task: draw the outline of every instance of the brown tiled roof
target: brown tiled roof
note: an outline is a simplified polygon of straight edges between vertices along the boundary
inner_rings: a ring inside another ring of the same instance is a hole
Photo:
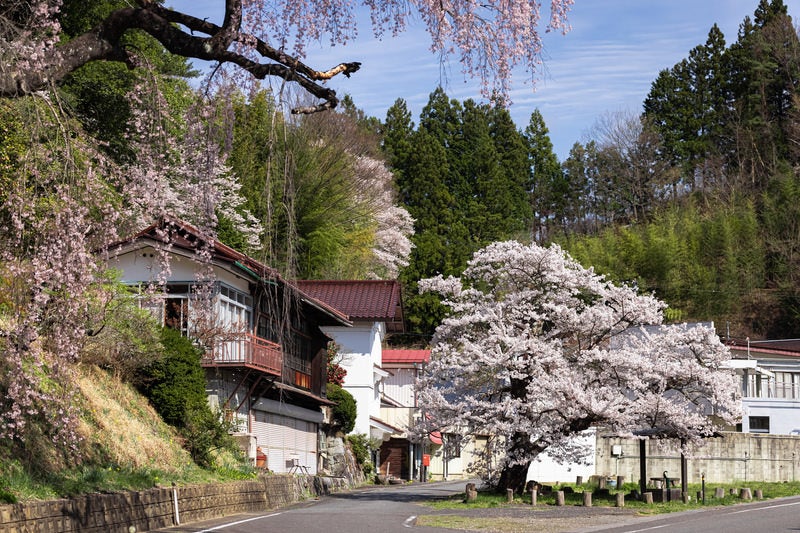
[[[263,282],[274,282],[295,291],[304,299],[305,303],[319,310],[332,318],[338,323],[344,325],[351,325],[345,314],[340,310],[298,288],[296,284],[289,282],[281,277],[278,271],[230,247],[219,241],[214,241],[212,251],[213,259],[234,265],[249,275]],[[119,247],[129,244],[141,239],[149,239],[187,250],[196,250],[203,239],[200,230],[176,217],[164,216],[152,224],[131,237],[113,244],[110,248]]]
[[[382,353],[382,364],[401,364],[424,363],[428,362],[430,359],[430,349],[385,349]]]
[[[339,310],[349,316],[351,320],[370,320],[383,321],[389,323],[402,324],[402,311],[400,289],[399,282],[392,280],[345,280],[341,281],[333,280],[305,280],[296,282],[301,291]]]

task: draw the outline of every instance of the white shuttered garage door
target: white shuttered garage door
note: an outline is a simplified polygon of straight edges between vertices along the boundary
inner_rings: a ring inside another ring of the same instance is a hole
[[[316,474],[317,470],[317,439],[318,427],[316,423],[258,410],[253,410],[254,418],[251,428],[252,432],[257,438],[257,444],[267,456],[268,468],[272,471],[278,473],[288,472],[292,469],[293,459],[299,460],[299,464],[307,468],[309,473]]]

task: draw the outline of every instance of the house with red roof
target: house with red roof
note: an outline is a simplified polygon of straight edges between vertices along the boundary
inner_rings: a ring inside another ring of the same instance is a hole
[[[109,267],[120,270],[122,282],[138,289],[141,303],[165,326],[179,330],[204,349],[201,365],[205,368],[210,403],[238,426],[239,436],[251,457],[256,461],[258,448],[266,458],[265,466],[274,472],[317,473],[320,459],[319,441],[326,408],[333,404],[325,395],[328,337],[322,328],[348,328],[352,323],[343,313],[303,292],[300,288],[284,279],[273,269],[221,243],[204,237],[202,232],[181,220],[165,217],[111,248]]]
[[[297,285],[304,293],[345,314],[353,326],[333,325],[323,327],[324,332],[337,343],[342,360],[340,364],[347,372],[344,381],[343,388],[352,394],[357,404],[357,416],[353,432],[367,435],[371,438],[385,440],[399,429],[388,424],[380,418],[382,383],[389,375],[382,367],[382,352],[386,334],[404,331],[400,285],[396,280],[322,280],[318,281],[298,281]]]

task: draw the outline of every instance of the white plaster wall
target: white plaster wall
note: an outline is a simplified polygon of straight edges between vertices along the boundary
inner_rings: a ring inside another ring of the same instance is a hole
[[[145,246],[116,256],[112,256],[109,260],[109,266],[122,272],[122,283],[146,282],[157,279],[161,271],[161,267],[157,251],[152,246]],[[192,257],[173,253],[170,257],[170,273],[168,281],[183,282],[190,282],[195,281],[199,266]],[[249,288],[248,280],[216,265],[213,270],[217,280],[221,281],[244,292],[248,292]]]
[[[379,389],[375,382],[375,365],[380,365],[382,354],[382,343],[384,332],[382,323],[357,323],[352,327],[327,327],[322,330],[337,343],[343,356],[341,366],[347,370],[343,388],[352,394],[357,403],[357,416],[353,433],[359,433],[370,434],[370,416],[379,417],[380,413]]]
[[[546,452],[533,461],[528,470],[528,480],[535,480],[539,482],[575,482],[577,476],[582,476],[584,481],[588,481],[589,477],[596,474],[596,434],[594,430],[589,430],[575,437],[576,441],[584,446],[588,446],[592,451],[588,459],[588,464],[570,463],[560,464]]]
[[[749,432],[749,416],[765,416],[770,418],[769,434],[784,435],[796,434],[800,433],[800,401],[791,399],[765,398],[747,398],[743,400],[743,408],[742,431],[745,433]],[[796,431],[799,433],[792,433]]]

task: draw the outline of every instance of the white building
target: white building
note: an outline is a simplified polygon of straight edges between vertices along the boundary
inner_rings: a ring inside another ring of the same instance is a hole
[[[357,415],[353,433],[366,434],[371,438],[385,440],[397,429],[380,419],[382,382],[390,375],[382,368],[382,356],[383,344],[387,333],[400,332],[404,329],[399,282],[395,281],[380,280],[346,281],[299,281],[298,286],[306,293],[347,315],[353,326],[326,326],[322,330],[336,342],[342,357],[341,366],[347,371],[342,388],[351,393],[356,401]]]
[[[249,455],[255,462],[258,448],[266,455],[266,467],[275,472],[316,473],[320,462],[319,444],[324,416],[322,408],[334,404],[325,398],[328,338],[320,327],[347,328],[350,323],[344,315],[304,294],[269,267],[218,242],[206,241],[197,229],[179,220],[165,217],[114,247],[108,265],[121,271],[122,282],[141,290],[142,302],[165,326],[178,329],[206,350],[201,363],[206,370],[209,403],[236,424]]]
[[[788,339],[786,340],[771,340],[735,342],[729,343],[733,358],[731,365],[741,377],[741,387],[743,415],[740,431],[748,433],[800,435],[800,339]]]

